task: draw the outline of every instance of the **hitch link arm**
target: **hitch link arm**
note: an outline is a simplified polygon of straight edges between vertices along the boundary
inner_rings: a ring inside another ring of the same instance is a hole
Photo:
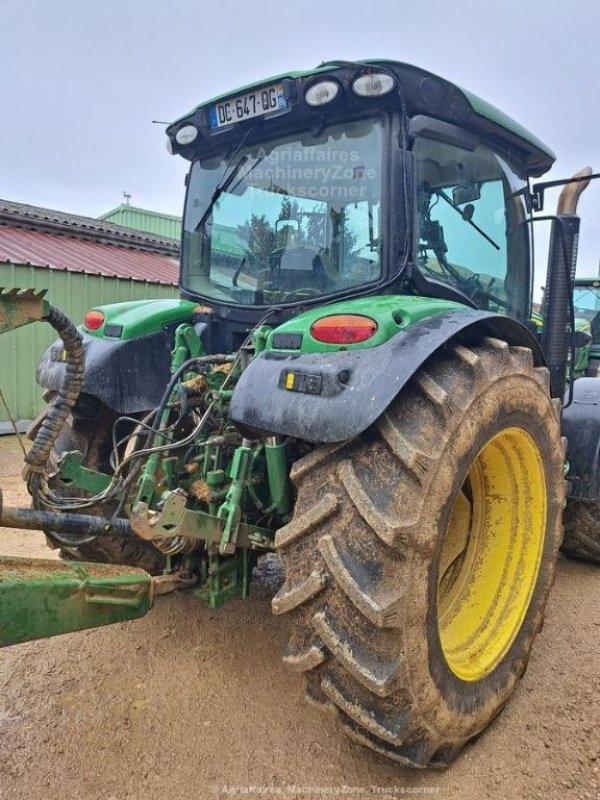
[[[242,506],[246,485],[251,475],[253,447],[249,440],[243,438],[242,445],[235,450],[232,462],[231,473],[231,482],[225,499],[217,513],[217,518],[225,522],[219,548],[220,555],[231,554],[235,552],[237,539],[242,513]]]

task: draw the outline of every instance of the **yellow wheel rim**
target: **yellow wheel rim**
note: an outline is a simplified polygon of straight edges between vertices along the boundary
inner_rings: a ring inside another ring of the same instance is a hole
[[[440,642],[447,665],[456,677],[465,681],[479,681],[496,668],[509,650],[523,624],[536,583],[542,557],[546,524],[546,488],[541,454],[533,438],[521,428],[513,427],[502,431],[492,438],[478,454],[456,499],[442,543],[438,569],[437,612]]]

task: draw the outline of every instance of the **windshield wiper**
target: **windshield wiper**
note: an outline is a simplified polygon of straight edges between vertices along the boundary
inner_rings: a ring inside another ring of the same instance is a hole
[[[241,157],[234,168],[229,172],[230,167],[236,157],[244,145],[255,126],[250,126],[229,158],[224,168],[223,173],[212,194],[209,204],[194,229],[195,234],[205,224],[211,214],[214,207],[219,198],[229,187],[243,166],[248,161],[248,156],[245,155]]]
[[[465,211],[461,210],[443,190],[437,189],[439,190],[435,190],[435,194],[442,199],[456,211],[462,219],[472,227],[487,241],[497,250],[500,251],[500,246],[484,231],[476,224],[472,220],[466,211],[466,206]],[[474,208],[470,203],[471,209]]]
[[[248,156],[244,155],[239,160],[233,169],[229,173],[225,179],[220,181],[213,192],[209,203],[193,231],[198,232],[211,215],[215,205],[221,196],[231,185],[233,181],[239,173],[241,169],[248,160]],[[226,175],[229,164],[228,164],[225,170]]]

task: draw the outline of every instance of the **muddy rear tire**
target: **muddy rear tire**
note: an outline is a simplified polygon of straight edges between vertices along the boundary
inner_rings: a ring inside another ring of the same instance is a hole
[[[600,563],[600,502],[569,501],[566,507],[564,517],[564,526],[565,530],[562,551],[566,554],[577,559]]]
[[[286,570],[286,582],[272,602],[275,614],[289,613],[293,631],[283,659],[288,668],[305,673],[308,699],[334,714],[345,731],[362,744],[407,766],[447,766],[466,742],[481,732],[504,706],[525,669],[535,636],[540,629],[560,543],[564,482],[558,404],[550,400],[548,370],[533,367],[531,350],[488,338],[476,347],[457,346],[431,358],[372,429],[346,445],[318,449],[296,463],[291,474],[299,492],[293,520],[277,533],[276,542]]]

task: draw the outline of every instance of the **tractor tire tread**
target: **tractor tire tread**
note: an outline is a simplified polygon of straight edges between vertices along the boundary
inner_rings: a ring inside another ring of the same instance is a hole
[[[380,420],[362,436],[337,446],[316,449],[294,465],[291,475],[298,493],[294,519],[277,533],[276,545],[286,571],[286,581],[273,600],[273,611],[292,616],[292,633],[283,659],[287,666],[306,673],[306,695],[310,702],[329,713],[335,708],[338,721],[354,740],[400,763],[415,767],[446,766],[471,736],[448,736],[446,726],[427,723],[417,708],[415,683],[420,677],[408,674],[402,640],[411,598],[404,593],[414,561],[431,561],[432,548],[420,539],[420,524],[441,453],[452,445],[452,429],[470,415],[472,404],[485,388],[508,375],[524,376],[532,392],[549,391],[549,372],[544,368],[534,368],[531,350],[488,337],[476,346],[456,345],[431,361],[415,376]],[[546,418],[558,430],[555,415],[548,396]],[[402,498],[394,500],[395,486],[403,485]]]

